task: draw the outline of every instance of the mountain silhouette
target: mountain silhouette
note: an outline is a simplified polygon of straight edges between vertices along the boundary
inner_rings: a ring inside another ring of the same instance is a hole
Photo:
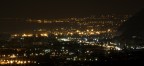
[[[126,21],[126,22],[122,24],[120,28],[118,30],[119,35],[120,33],[120,37],[127,38],[139,38],[144,39],[143,36],[144,38],[144,23],[143,25],[144,21],[144,9],[142,10],[138,13],[137,13],[132,17]]]

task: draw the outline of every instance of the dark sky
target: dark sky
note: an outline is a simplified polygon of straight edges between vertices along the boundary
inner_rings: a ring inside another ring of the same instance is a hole
[[[1,0],[0,3],[0,15],[1,19],[3,17],[57,17],[74,16],[86,16],[93,15],[101,13],[134,13],[140,11],[143,7],[144,9],[144,0],[46,0],[48,1],[44,0]]]

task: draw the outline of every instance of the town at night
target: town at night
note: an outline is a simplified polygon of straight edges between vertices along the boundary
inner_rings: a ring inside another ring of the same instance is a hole
[[[113,0],[107,1],[102,0],[102,1],[97,0],[95,1],[63,1],[65,0],[59,1],[19,1],[13,0],[15,1],[2,1],[0,8],[2,9],[0,12],[0,65],[5,66],[48,66],[46,65],[55,66],[84,66],[107,65],[116,65],[135,64],[140,65],[138,64],[143,64],[144,60],[143,61],[144,51],[144,37],[143,33],[144,11],[142,1],[129,1],[131,0],[122,1],[118,0],[118,1]]]

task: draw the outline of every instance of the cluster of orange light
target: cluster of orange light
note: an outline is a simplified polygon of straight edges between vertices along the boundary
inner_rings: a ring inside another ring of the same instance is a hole
[[[24,60],[0,60],[0,64],[2,65],[11,64],[25,64],[36,63],[36,61],[32,61],[26,60],[28,61]]]
[[[23,37],[32,37],[34,34],[24,34],[26,33],[22,34],[21,35],[19,34],[15,34],[11,36],[13,37],[20,37],[18,36]],[[41,33],[40,36],[46,37],[48,37],[48,34],[46,33]],[[39,34],[35,34],[35,35],[37,38],[39,35]]]

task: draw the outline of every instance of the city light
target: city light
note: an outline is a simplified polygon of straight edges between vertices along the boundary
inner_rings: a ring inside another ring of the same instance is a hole
[[[46,33],[41,33],[43,34],[39,34],[44,37],[48,37],[48,34]]]
[[[6,60],[0,60],[0,65],[1,65],[14,64],[31,64],[29,63],[34,64],[36,64],[36,61],[32,61],[20,60],[10,60],[4,61]]]
[[[16,58],[16,56],[17,55],[13,54],[9,57],[12,58]]]
[[[22,34],[22,37],[32,37],[34,35],[32,34]]]
[[[32,29],[31,31],[27,31],[11,33],[9,35],[11,36],[4,40],[0,40],[1,45],[2,43],[0,50],[0,64],[3,65],[7,65],[11,64],[11,65],[15,64],[19,65],[34,64],[48,63],[44,61],[43,62],[43,58],[61,61],[63,59],[64,63],[71,62],[100,62],[106,62],[109,60],[118,59],[114,57],[113,58],[113,53],[120,54],[126,49],[131,50],[135,50],[144,49],[144,46],[129,45],[125,42],[121,43],[120,40],[115,39],[115,34],[120,26],[123,22],[124,19],[118,20],[121,18],[110,15],[108,16],[112,16],[116,19],[108,20],[112,19],[106,16],[93,18],[89,17],[85,18],[75,18],[55,19],[31,19],[26,21],[31,24],[39,25],[41,26],[36,29]],[[136,39],[138,37],[132,36],[132,39]],[[127,53],[128,56],[132,55],[132,53]],[[131,43],[133,43],[132,40]],[[66,25],[64,24],[67,23]],[[53,26],[56,25],[58,26]],[[6,51],[8,52],[3,52]]]

